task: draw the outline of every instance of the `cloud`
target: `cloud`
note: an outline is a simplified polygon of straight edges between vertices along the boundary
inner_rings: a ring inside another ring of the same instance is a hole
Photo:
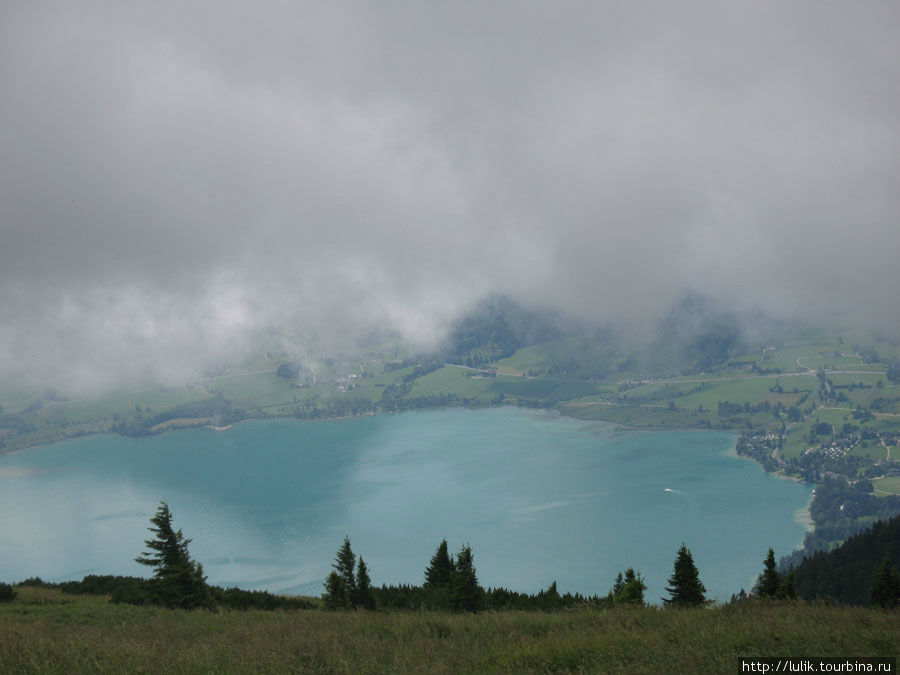
[[[44,378],[51,373],[78,382],[110,379],[101,370],[170,377],[246,345],[268,325],[340,340],[375,327],[394,326],[422,345],[436,340],[451,318],[485,292],[504,292],[536,304],[553,304],[589,319],[654,317],[687,289],[700,289],[739,306],[817,318],[837,314],[897,329],[893,307],[899,206],[898,72],[897,3],[763,2],[729,3],[461,3],[413,6],[403,3],[132,3],[50,3],[6,5],[0,25],[0,186],[0,374]]]

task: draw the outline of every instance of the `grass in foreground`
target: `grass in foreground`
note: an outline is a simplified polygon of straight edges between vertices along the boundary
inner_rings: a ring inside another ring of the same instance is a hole
[[[188,612],[108,604],[104,598],[65,595],[55,590],[20,588],[17,600],[0,606],[0,672],[278,672],[308,670],[332,672],[411,671],[517,671],[736,672],[738,656],[895,656],[900,646],[900,613],[806,605],[742,605],[700,610],[622,609],[549,613],[513,612],[460,615],[432,612],[410,613],[335,613],[323,611],[271,612],[250,611]]]

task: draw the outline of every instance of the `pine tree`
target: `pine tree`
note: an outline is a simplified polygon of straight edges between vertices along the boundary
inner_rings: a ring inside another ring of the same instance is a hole
[[[354,606],[357,596],[357,584],[354,569],[356,558],[352,550],[349,537],[345,536],[344,542],[337,552],[333,566],[333,570],[326,579],[325,586],[326,593],[323,597],[326,607],[333,609],[349,609]]]
[[[632,568],[628,568],[625,572],[623,579],[621,571],[617,577],[613,595],[614,602],[618,604],[627,604],[643,606],[644,602],[644,592],[647,587],[641,574]]]
[[[147,529],[155,534],[155,538],[146,540],[145,544],[150,550],[135,558],[135,562],[155,568],[154,575],[148,586],[153,601],[164,606],[191,609],[198,607],[212,607],[212,601],[203,571],[202,565],[192,560],[188,552],[188,545],[192,539],[185,539],[181,530],[175,531],[172,525],[172,515],[167,503],[163,501],[151,521],[154,526]]]
[[[758,579],[756,586],[756,591],[758,596],[764,598],[774,599],[778,593],[781,581],[777,572],[773,549],[769,548],[764,563],[764,570]]]
[[[456,557],[455,569],[452,577],[451,588],[451,604],[455,610],[462,611],[477,612],[481,603],[481,590],[479,586],[474,565],[473,554],[470,545],[465,545],[460,550]]]
[[[425,573],[424,588],[449,588],[454,568],[454,563],[448,552],[448,547],[446,539],[443,539],[430,561]]]
[[[349,537],[345,536],[344,542],[336,555],[335,562],[333,566],[338,575],[343,579],[345,589],[349,597],[353,597],[356,589],[356,582],[354,573],[355,561],[355,556],[352,550]]]
[[[356,585],[354,601],[353,603],[355,607],[370,610],[374,610],[376,605],[374,592],[371,586],[371,581],[368,573],[368,569],[362,557],[359,557],[356,575]]]
[[[677,553],[672,576],[668,580],[669,585],[666,589],[670,596],[669,598],[662,598],[665,605],[680,607],[700,606],[706,603],[705,594],[706,590],[699,578],[699,573],[694,563],[691,552],[683,543]]]
[[[894,569],[890,558],[886,556],[881,566],[875,576],[870,591],[870,603],[874,606],[891,610],[897,607],[900,600],[900,576]]]

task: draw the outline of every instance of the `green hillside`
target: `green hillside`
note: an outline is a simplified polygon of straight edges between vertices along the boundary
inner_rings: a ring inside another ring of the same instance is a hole
[[[99,596],[69,596],[53,590],[21,588],[15,601],[0,605],[0,672],[142,672],[165,673],[200,672],[501,672],[737,672],[739,656],[895,656],[900,650],[900,614],[857,608],[843,608],[804,604],[788,605],[743,603],[710,609],[678,610],[621,608],[548,613],[536,612],[505,612],[470,615],[435,612],[402,612],[348,613],[317,610],[192,612],[111,604]]]
[[[869,529],[846,540],[842,546],[829,552],[819,552],[803,561],[795,570],[795,583],[798,595],[808,600],[828,598],[836,602],[847,604],[865,605],[869,604],[869,592],[878,569],[886,557],[890,559],[895,567],[900,567],[900,516],[887,521],[879,521]]]

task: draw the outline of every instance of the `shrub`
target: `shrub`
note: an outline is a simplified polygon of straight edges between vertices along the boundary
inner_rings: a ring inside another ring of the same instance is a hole
[[[15,598],[17,594],[12,585],[5,583],[0,583],[0,602],[7,602],[11,601]]]

